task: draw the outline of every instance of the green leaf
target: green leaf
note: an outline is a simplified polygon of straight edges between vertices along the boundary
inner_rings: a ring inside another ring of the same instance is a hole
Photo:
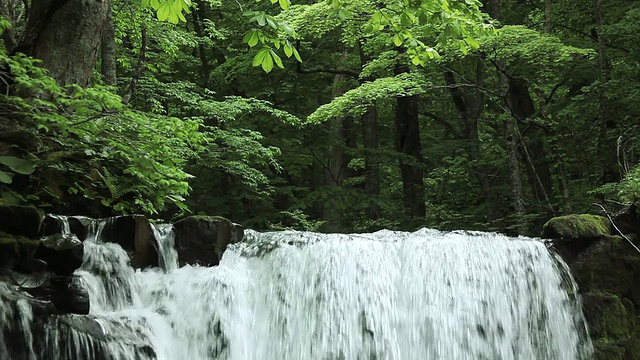
[[[291,4],[289,0],[279,0],[279,4],[280,6],[283,10],[287,10],[290,6]]]
[[[265,25],[267,20],[266,15],[267,14],[261,13],[256,17],[256,20],[260,26],[264,26]]]
[[[273,60],[269,53],[266,50],[265,52],[266,56],[264,56],[262,61],[261,65],[264,71],[268,73],[271,71],[272,71],[274,65]]]
[[[278,67],[283,68],[284,68],[282,60],[279,55],[278,55],[272,50],[270,50],[270,54],[273,59]]]
[[[254,58],[252,64],[253,66],[257,66],[261,65],[264,61],[265,56],[266,57],[269,57],[268,52],[269,50],[266,48],[262,48],[262,49],[258,51],[258,52]]]
[[[478,49],[480,46],[479,42],[474,38],[472,37],[467,37],[463,40],[473,49]]]
[[[0,164],[5,165],[15,172],[24,175],[28,175],[34,172],[35,170],[34,164],[32,162],[19,158],[11,156],[0,156]]]
[[[1,170],[0,171],[0,183],[11,184],[12,182],[12,180],[11,175]]]
[[[295,58],[298,62],[302,62],[301,56],[300,55],[297,49],[292,47],[293,53]]]
[[[163,21],[168,19],[170,12],[170,8],[169,3],[166,2],[162,4],[157,11],[157,16],[159,20]]]
[[[293,50],[291,46],[289,44],[285,44],[284,47],[284,52],[287,57],[291,57],[293,54]]]
[[[396,46],[398,46],[402,45],[403,41],[402,40],[398,34],[397,34],[393,37],[393,41]]]

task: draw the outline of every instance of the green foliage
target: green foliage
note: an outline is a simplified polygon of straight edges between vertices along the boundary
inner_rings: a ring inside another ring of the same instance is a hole
[[[0,165],[4,165],[13,172],[17,174],[29,175],[33,173],[35,170],[34,164],[30,161],[20,158],[13,156],[0,156]],[[12,182],[13,174],[7,171],[0,170],[0,183],[11,184]]]
[[[354,89],[348,91],[344,94],[333,99],[331,103],[320,106],[316,111],[308,116],[307,121],[313,123],[326,121],[335,116],[359,116],[364,114],[370,106],[375,105],[377,101],[402,96],[410,96],[423,93],[428,84],[417,74],[408,73],[398,75],[394,77],[381,78],[370,82],[366,82]]]
[[[39,202],[70,204],[75,196],[99,202],[117,212],[143,211],[149,213],[157,213],[172,204],[184,209],[184,198],[188,193],[190,175],[181,170],[188,160],[197,157],[197,152],[211,140],[199,131],[201,124],[198,120],[169,117],[134,110],[122,104],[121,98],[107,88],[96,86],[85,90],[76,86],[60,87],[37,66],[34,60],[21,55],[9,56],[4,50],[0,55],[0,66],[9,68],[13,85],[8,90],[10,94],[2,99],[3,106],[10,108],[23,127],[39,139],[40,147],[27,150],[38,158],[36,173],[30,162],[12,157],[1,157],[0,162],[17,173],[26,174],[33,173],[32,186],[26,190],[39,197]]]

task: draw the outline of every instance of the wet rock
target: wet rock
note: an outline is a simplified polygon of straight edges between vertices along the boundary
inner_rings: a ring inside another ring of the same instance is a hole
[[[0,205],[0,231],[3,232],[14,235],[19,235],[33,238],[37,236],[39,232],[43,217],[43,213],[34,207],[29,206],[9,205]]]
[[[75,235],[81,241],[86,240],[89,234],[92,225],[97,222],[97,220],[82,216],[63,216],[50,214],[46,214],[41,227],[40,236],[47,236],[65,232],[65,220],[69,227],[68,231]]]
[[[84,248],[83,243],[79,241],[75,235],[71,234],[64,235],[60,234],[55,234],[41,239],[40,245],[35,252],[34,257],[45,261],[48,265],[49,270],[57,274],[64,275],[72,273],[82,265],[84,252]]]
[[[131,255],[131,264],[135,269],[140,269],[158,265],[157,242],[150,224],[147,218],[142,215],[130,215],[128,216],[121,216],[108,219],[102,231],[102,238],[104,241],[117,243]]]
[[[60,277],[53,277],[51,280],[51,300],[55,306],[58,312],[66,314],[70,313],[79,314],[88,314],[90,309],[89,293],[76,276],[62,276]]]
[[[244,231],[240,225],[236,224],[225,218],[210,216],[192,216],[179,221],[174,224],[175,240],[180,265],[190,264],[208,266],[218,265],[221,258],[228,244],[235,243],[241,241],[244,235]]]

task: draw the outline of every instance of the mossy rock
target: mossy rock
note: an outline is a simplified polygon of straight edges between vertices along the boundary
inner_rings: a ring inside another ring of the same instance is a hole
[[[42,211],[30,206],[10,205],[0,205],[0,231],[14,235],[19,235],[34,238],[38,236],[44,215]]]
[[[625,341],[630,339],[635,329],[635,317],[633,304],[627,299],[608,293],[587,293],[582,295],[583,299],[583,311],[588,324],[591,337],[595,339],[605,339],[608,341]]]
[[[552,218],[543,226],[543,237],[553,239],[579,239],[584,238],[589,239],[601,237],[607,235],[611,235],[611,225],[608,219],[601,216],[586,214],[576,214]]]
[[[583,241],[564,241],[555,244],[557,249],[562,250],[561,254],[568,263],[572,273],[581,290],[585,292],[606,292],[614,294],[633,294],[635,283],[640,280],[638,273],[640,269],[640,259],[628,243],[618,236],[605,236],[587,244]],[[570,247],[571,243],[577,243],[574,247]],[[583,243],[583,247],[576,246]]]
[[[594,360],[625,360],[625,348],[610,343],[605,341],[598,341],[594,343]]]
[[[622,344],[625,349],[625,360],[640,360],[640,339],[636,338],[631,340],[627,341]]]
[[[16,260],[19,256],[19,249],[18,244],[16,240],[13,236],[4,233],[0,233],[0,268],[8,267],[12,265]]]

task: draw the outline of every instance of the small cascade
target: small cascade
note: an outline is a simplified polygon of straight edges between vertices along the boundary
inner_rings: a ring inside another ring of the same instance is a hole
[[[84,243],[84,262],[76,274],[90,293],[90,315],[68,315],[52,317],[45,327],[45,344],[37,344],[19,359],[260,360],[420,360],[424,359],[551,360],[575,360],[590,359],[592,351],[574,282],[561,259],[550,253],[542,241],[526,238],[510,238],[496,234],[473,232],[443,232],[425,229],[412,233],[383,230],[372,234],[323,234],[293,231],[262,233],[248,231],[244,241],[230,246],[217,267],[179,266],[170,224],[153,226],[160,267],[137,271],[130,267],[130,255],[117,244],[101,241],[102,225],[98,224]],[[27,343],[38,335],[26,330],[33,324],[30,305],[17,301],[15,308],[0,307],[0,322],[18,310],[22,321],[19,329],[7,335],[22,336]],[[0,281],[0,299],[5,295]],[[4,345],[0,337],[0,355]]]

